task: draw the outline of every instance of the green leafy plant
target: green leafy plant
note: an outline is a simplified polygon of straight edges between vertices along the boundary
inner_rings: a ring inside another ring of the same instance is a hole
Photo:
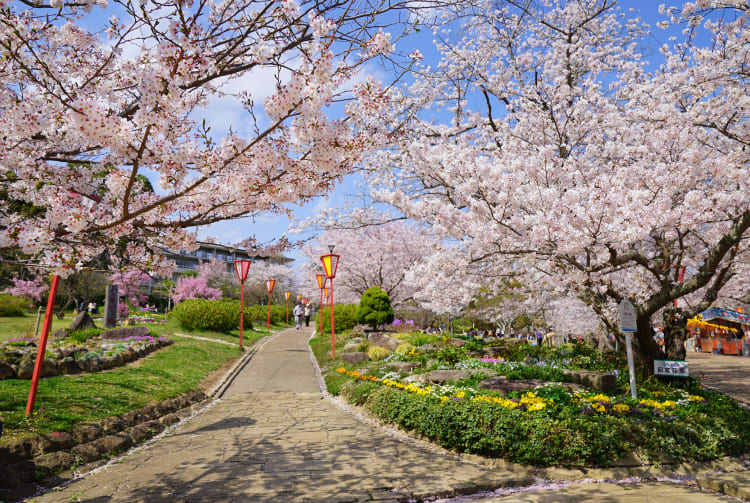
[[[173,311],[173,316],[185,330],[191,330],[198,329],[209,330],[213,330],[221,332],[227,332],[239,326],[239,308],[234,309],[234,302],[218,301],[213,301],[202,299],[188,299],[176,305]]]
[[[378,361],[384,359],[392,353],[386,348],[381,346],[373,346],[368,349],[367,353],[370,358],[374,361]]]
[[[28,300],[10,295],[11,294],[0,294],[0,317],[5,317],[24,316],[25,310],[28,306]]]
[[[394,314],[388,294],[379,287],[375,286],[365,291],[360,300],[359,307],[357,311],[357,319],[359,323],[370,325],[375,331],[379,325],[392,322],[394,318]]]
[[[90,339],[100,335],[104,330],[91,328],[92,329],[87,329],[79,330],[72,332],[68,335],[68,339],[73,343],[81,344],[85,344]]]

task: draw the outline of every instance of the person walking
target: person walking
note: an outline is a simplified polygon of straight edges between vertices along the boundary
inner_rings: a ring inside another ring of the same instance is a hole
[[[303,310],[301,306],[301,304],[297,303],[293,311],[293,314],[295,318],[296,327],[297,331],[301,326],[302,316],[304,311]]]
[[[305,326],[309,328],[309,323],[311,315],[311,307],[310,303],[309,303],[305,305],[304,312]]]

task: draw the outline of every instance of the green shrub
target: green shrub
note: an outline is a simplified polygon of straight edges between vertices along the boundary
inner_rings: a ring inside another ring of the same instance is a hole
[[[357,305],[351,304],[334,305],[335,328],[336,334],[354,328],[357,324],[356,312],[357,310]],[[324,307],[318,314],[316,327],[319,327],[320,319],[321,314],[323,318],[323,333],[330,333],[331,328],[330,321],[330,310],[328,307]]]
[[[394,314],[388,294],[379,287],[375,286],[365,291],[361,298],[357,314],[357,319],[359,323],[370,325],[375,331],[379,325],[390,323],[394,320]]]
[[[374,361],[378,361],[384,359],[392,353],[386,348],[381,346],[373,346],[368,349],[367,353],[370,358]]]
[[[28,300],[10,295],[11,294],[0,294],[0,317],[7,317],[24,316],[25,310],[28,306]]]
[[[202,299],[190,299],[177,304],[173,312],[173,316],[184,329],[189,330],[209,330],[221,332],[228,332],[239,326],[239,306],[235,307],[237,303],[228,301],[214,301]]]
[[[91,328],[89,329],[78,330],[70,333],[68,337],[72,342],[80,344],[84,344],[90,339],[99,335],[104,331],[100,329]]]

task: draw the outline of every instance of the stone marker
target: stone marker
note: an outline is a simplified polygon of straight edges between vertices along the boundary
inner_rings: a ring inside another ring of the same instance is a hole
[[[113,328],[117,326],[118,312],[118,295],[119,289],[118,285],[109,284],[106,288],[106,295],[104,313],[104,328]]]

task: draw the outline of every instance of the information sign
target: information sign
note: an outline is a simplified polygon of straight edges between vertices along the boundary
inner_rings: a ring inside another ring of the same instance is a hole
[[[621,330],[624,332],[633,332],[637,331],[637,325],[634,305],[624,298],[619,305],[619,313]]]
[[[654,371],[655,375],[689,377],[688,366],[688,361],[659,360],[654,360]]]

